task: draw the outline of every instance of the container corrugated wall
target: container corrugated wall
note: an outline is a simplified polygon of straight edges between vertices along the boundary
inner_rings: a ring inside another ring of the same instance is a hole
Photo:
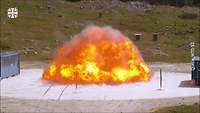
[[[194,56],[192,60],[192,80],[195,80],[196,84],[196,85],[200,86],[200,57],[198,56]]]
[[[20,57],[19,53],[15,52],[1,52],[0,55],[1,61],[0,59],[1,63],[1,79],[16,75],[20,74]]]

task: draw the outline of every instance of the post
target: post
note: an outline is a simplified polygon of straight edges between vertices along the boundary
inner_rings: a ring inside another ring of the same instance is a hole
[[[77,77],[78,79],[77,75],[77,71],[75,74],[75,87],[77,90],[78,85],[77,82]]]
[[[135,36],[135,41],[139,41],[141,37],[141,34],[140,33],[136,33]]]
[[[192,81],[194,77],[192,76],[194,76],[193,73],[194,68],[195,70],[194,63],[192,60],[194,56],[195,43],[193,42],[190,43],[191,53],[191,71],[192,69],[191,74],[191,79]]]
[[[153,40],[151,41],[157,41],[158,39],[158,33],[153,33]]]
[[[76,83],[76,90],[78,86],[77,83],[76,81]]]
[[[191,56],[193,59],[195,52],[195,43],[193,42],[190,43],[191,51]]]
[[[160,89],[162,89],[162,69],[160,67]]]

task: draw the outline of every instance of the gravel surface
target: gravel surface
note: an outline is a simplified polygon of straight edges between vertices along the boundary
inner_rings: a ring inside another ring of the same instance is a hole
[[[8,113],[15,112],[26,113],[35,112],[33,113],[40,112],[47,112],[51,113],[56,112],[112,112],[123,112],[142,113],[146,112],[149,113],[156,110],[157,109],[162,107],[166,107],[180,105],[189,105],[195,103],[199,103],[199,98],[200,97],[197,96],[193,97],[187,97],[183,98],[181,97],[177,98],[157,99],[134,100],[119,100],[99,101],[93,101],[73,100],[63,100],[59,101],[53,100],[35,100],[23,99],[9,98],[1,97],[1,112],[10,112]]]

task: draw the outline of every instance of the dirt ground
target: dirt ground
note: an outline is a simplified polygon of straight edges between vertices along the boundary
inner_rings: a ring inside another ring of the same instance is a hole
[[[160,67],[163,71],[174,72],[189,73],[191,73],[191,63],[167,63],[159,62],[155,62],[151,63],[150,62],[146,63],[148,64],[152,71],[156,71],[159,70]],[[21,68],[23,69],[38,68],[44,68],[42,69],[48,68],[48,67],[51,63],[51,61],[41,61],[43,62],[39,61],[25,61],[21,62]]]
[[[156,99],[136,100],[128,100],[124,101],[120,100],[116,101],[117,100],[103,101],[93,101],[73,100],[64,100],[60,101],[52,100],[29,100],[21,99],[9,98],[1,97],[1,112],[10,112],[8,113],[15,112],[25,113],[34,112],[47,112],[51,113],[56,112],[129,112],[136,113],[140,112],[144,113],[145,112],[149,113],[154,111],[159,108],[180,105],[188,105],[196,103],[199,103],[199,97],[197,96],[195,97],[178,98],[160,99]]]

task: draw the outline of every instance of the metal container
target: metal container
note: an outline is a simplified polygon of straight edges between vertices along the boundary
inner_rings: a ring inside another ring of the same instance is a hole
[[[192,80],[195,80],[195,84],[199,86],[200,86],[200,56],[194,56],[192,59]]]
[[[0,52],[0,56],[1,60],[0,59],[1,63],[0,61],[1,65],[1,74],[0,79],[2,79],[7,78],[11,76],[18,75],[20,72],[20,57],[19,53],[15,52]]]
[[[141,37],[142,34],[138,33],[136,33],[135,36],[135,41],[139,41]]]

